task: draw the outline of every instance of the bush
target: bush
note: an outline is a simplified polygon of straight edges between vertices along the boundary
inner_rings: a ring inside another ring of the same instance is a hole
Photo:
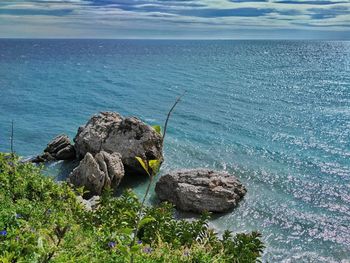
[[[0,262],[128,262],[131,253],[135,254],[133,262],[255,262],[259,260],[263,250],[263,244],[260,240],[260,234],[256,232],[232,236],[231,232],[226,232],[221,239],[208,225],[208,214],[203,215],[200,219],[192,221],[182,220],[175,220],[173,216],[173,208],[170,204],[164,203],[156,207],[146,207],[143,211],[142,219],[139,223],[138,240],[132,247],[133,233],[141,203],[133,192],[129,190],[119,197],[113,197],[110,191],[106,191],[102,197],[98,210],[91,212],[87,211],[76,198],[77,193],[73,191],[66,182],[58,183],[51,178],[41,174],[41,169],[31,164],[19,162],[18,158],[8,154],[0,153]]]

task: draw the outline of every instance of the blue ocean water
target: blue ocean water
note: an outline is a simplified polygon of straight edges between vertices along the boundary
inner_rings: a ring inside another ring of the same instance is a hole
[[[151,124],[163,124],[167,111],[177,96],[186,90],[186,94],[170,121],[165,150],[165,161],[162,172],[178,168],[207,167],[232,172],[248,187],[248,193],[237,209],[228,214],[215,217],[211,223],[219,230],[228,228],[234,231],[260,230],[267,247],[264,259],[270,262],[349,262],[350,258],[350,42],[282,41],[195,41],[117,40],[8,40],[2,39],[0,45],[0,151],[8,151],[12,119],[15,123],[15,149],[21,156],[30,156],[41,152],[49,140],[59,133],[66,133],[73,138],[79,125],[84,124],[93,113],[110,110],[117,111],[124,115],[136,115]],[[54,174],[65,168],[60,164],[55,164],[48,172]],[[142,184],[135,189],[140,193],[145,190]]]

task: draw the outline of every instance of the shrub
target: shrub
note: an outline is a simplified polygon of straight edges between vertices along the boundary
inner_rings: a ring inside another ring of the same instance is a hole
[[[76,198],[78,193],[74,192],[66,182],[55,182],[52,178],[42,175],[40,168],[28,163],[21,163],[18,158],[8,154],[0,153],[0,262],[127,262],[130,257],[130,253],[134,253],[134,262],[256,262],[262,254],[263,246],[258,233],[238,234],[234,236],[226,231],[221,239],[208,225],[209,215],[205,214],[200,219],[191,221],[173,219],[173,207],[167,202],[154,207],[145,207],[140,221],[135,244],[133,244],[133,232],[141,206],[141,203],[133,192],[129,190],[125,191],[120,197],[113,197],[110,190],[103,194],[98,210],[88,212]]]

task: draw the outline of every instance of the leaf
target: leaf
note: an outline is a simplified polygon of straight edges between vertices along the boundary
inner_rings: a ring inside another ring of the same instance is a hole
[[[121,231],[121,233],[128,235],[131,235],[133,231],[133,229],[129,228],[123,228]]]
[[[139,229],[140,229],[145,225],[152,222],[154,222],[157,220],[153,217],[149,216],[145,217],[139,222]]]
[[[155,125],[151,127],[159,134],[162,135],[161,132],[161,127],[159,125]]]
[[[130,255],[130,253],[128,247],[126,247],[122,245],[121,245],[119,246],[118,247],[118,248],[120,251],[124,256],[125,257]]]
[[[149,173],[148,169],[147,164],[141,157],[136,156],[135,158],[136,158],[146,172]]]
[[[150,160],[149,162],[149,166],[152,170],[152,174],[154,175],[158,173],[160,166],[161,163],[159,159],[158,161],[157,159],[155,160]]]
[[[130,252],[133,253],[133,254],[138,252],[139,250],[140,252],[140,246],[139,245],[135,245],[130,248]]]

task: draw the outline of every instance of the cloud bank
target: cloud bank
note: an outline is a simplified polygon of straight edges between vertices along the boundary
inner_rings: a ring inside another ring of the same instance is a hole
[[[248,38],[299,38],[350,39],[350,0],[6,0],[0,2],[0,37],[47,38],[203,38],[231,38],[235,39]]]

